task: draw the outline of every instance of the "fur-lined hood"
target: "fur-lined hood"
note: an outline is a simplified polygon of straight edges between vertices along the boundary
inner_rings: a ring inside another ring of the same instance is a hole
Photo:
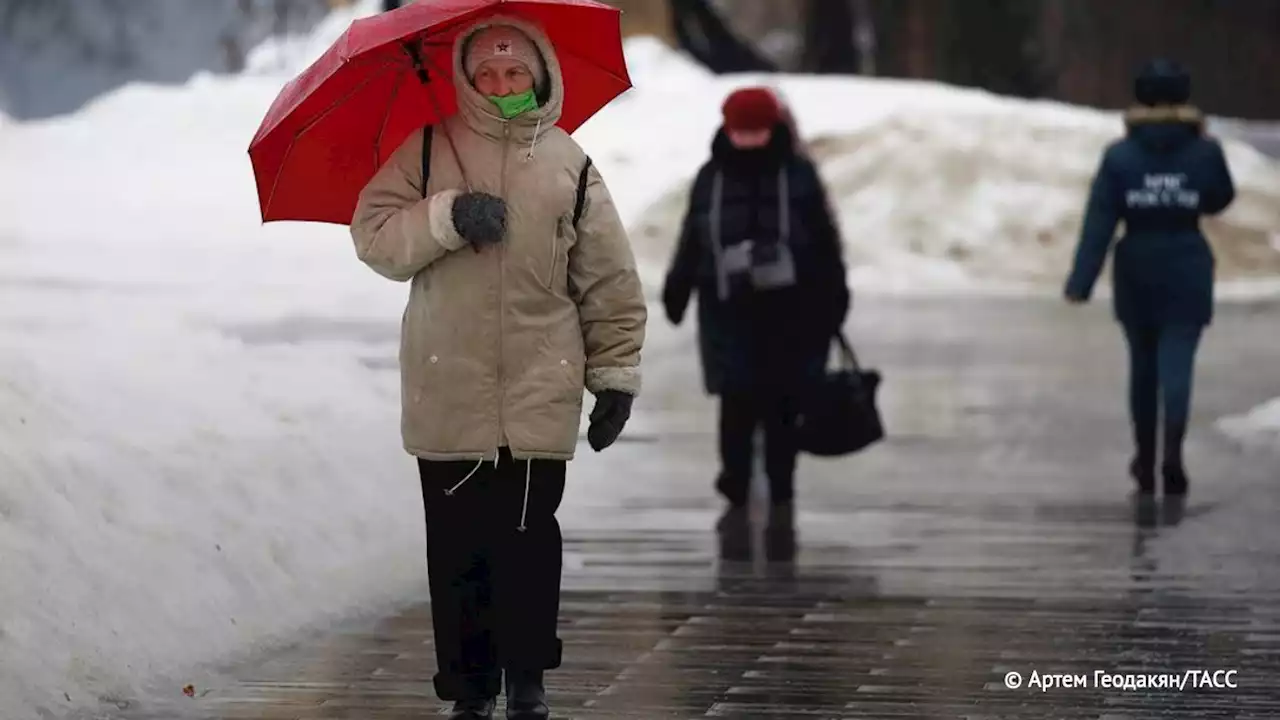
[[[1198,108],[1190,105],[1177,105],[1175,106],[1134,106],[1127,109],[1124,116],[1126,127],[1132,128],[1136,126],[1155,123],[1172,123],[1193,125],[1203,129],[1205,121],[1204,113]]]
[[[526,20],[512,16],[492,16],[474,24],[456,38],[452,55],[454,83],[458,101],[459,116],[475,131],[498,142],[509,134],[519,142],[535,145],[543,131],[549,131],[559,121],[563,107],[564,89],[561,67],[555,48],[542,28]],[[511,26],[525,34],[539,51],[545,66],[547,82],[546,97],[539,97],[539,107],[511,120],[501,119],[492,103],[477,91],[468,79],[464,67],[464,54],[468,41],[477,33],[489,27],[500,25]]]
[[[1134,106],[1125,111],[1124,120],[1128,136],[1148,149],[1158,152],[1164,152],[1181,146],[1203,135],[1205,127],[1205,117],[1198,108],[1188,105],[1169,106]]]

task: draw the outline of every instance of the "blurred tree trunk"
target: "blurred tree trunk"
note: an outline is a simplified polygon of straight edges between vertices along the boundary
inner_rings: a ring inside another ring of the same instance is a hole
[[[1030,98],[1042,97],[1051,90],[1043,73],[1038,42],[1041,4],[1040,0],[948,0],[945,15],[943,46],[942,79],[956,84],[981,88],[1000,94]]]
[[[855,41],[856,20],[852,0],[806,0],[803,18],[803,52],[801,62],[801,70],[808,73],[831,74],[853,74],[859,71],[859,53]]]
[[[877,60],[878,48],[878,29],[875,22],[875,15],[871,0],[854,0],[855,18],[854,36],[858,56],[859,72],[864,75],[873,76],[877,75],[879,71]]]
[[[707,0],[669,0],[673,29],[678,45],[711,71],[718,74],[741,72],[777,72],[776,66],[732,32]]]
[[[1069,19],[1071,10],[1069,0],[1041,0],[1038,34],[1038,57],[1044,88],[1044,95],[1048,97],[1060,97],[1064,80],[1064,55],[1071,26]]]
[[[936,78],[938,49],[937,30],[940,23],[938,17],[942,0],[868,0],[869,24],[875,31],[874,59],[876,74],[881,76],[927,78]]]

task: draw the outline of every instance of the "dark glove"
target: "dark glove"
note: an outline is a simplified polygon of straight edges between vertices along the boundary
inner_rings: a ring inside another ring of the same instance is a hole
[[[672,325],[679,326],[681,323],[687,306],[688,300],[687,296],[683,296],[669,281],[663,291],[662,298],[667,318]]]
[[[603,390],[596,395],[596,401],[589,417],[588,441],[591,447],[598,452],[612,445],[621,433],[630,416],[634,396],[617,390]]]
[[[460,236],[476,249],[501,241],[505,234],[507,222],[507,209],[504,201],[500,198],[484,192],[468,192],[460,195],[453,202],[451,214],[452,223]]]

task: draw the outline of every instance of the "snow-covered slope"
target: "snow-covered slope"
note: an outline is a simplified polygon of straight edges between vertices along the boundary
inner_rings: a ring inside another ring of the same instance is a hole
[[[655,41],[634,41],[629,56],[637,64],[637,88],[578,131],[583,142],[609,148],[599,161],[609,177],[627,177],[624,212],[635,224],[642,254],[656,265],[666,261],[684,208],[687,180],[707,156],[711,135],[719,121],[718,101],[733,87],[755,81],[777,85],[791,105],[823,171],[838,210],[856,285],[864,291],[991,291],[1011,289],[1057,292],[1068,268],[1078,233],[1085,193],[1104,146],[1119,135],[1123,126],[1117,114],[1045,102],[1033,103],[928,83],[824,77],[716,78],[689,66]],[[1242,143],[1230,139],[1225,143],[1240,197],[1225,216],[1206,223],[1217,253],[1225,297],[1255,285],[1272,290],[1280,273],[1280,254],[1272,240],[1280,230],[1280,164]],[[668,80],[670,69],[679,67],[677,79]]]
[[[1245,445],[1263,446],[1280,450],[1280,398],[1275,398],[1239,415],[1221,419],[1218,423],[1219,429],[1228,436]]]

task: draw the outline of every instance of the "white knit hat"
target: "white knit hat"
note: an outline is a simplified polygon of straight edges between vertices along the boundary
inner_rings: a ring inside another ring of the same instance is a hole
[[[545,63],[533,40],[516,27],[509,25],[495,25],[483,29],[468,38],[463,57],[463,67],[469,81],[474,82],[475,74],[480,65],[486,61],[497,58],[516,60],[525,65],[534,78],[535,88],[545,88],[546,76]]]

